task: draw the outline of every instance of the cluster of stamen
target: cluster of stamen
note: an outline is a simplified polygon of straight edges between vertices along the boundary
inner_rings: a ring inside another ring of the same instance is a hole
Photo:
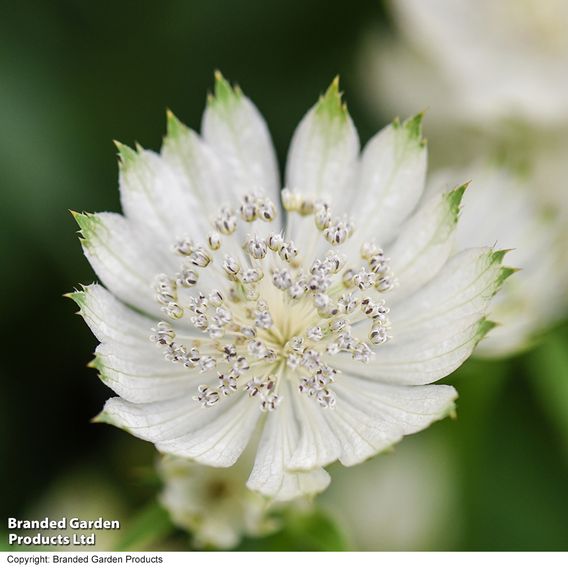
[[[313,216],[315,228],[331,246],[331,250],[307,266],[295,244],[280,233],[237,231],[242,224],[271,223],[276,217],[276,208],[270,200],[260,194],[246,194],[237,209],[223,206],[212,222],[213,230],[201,244],[185,237],[177,240],[172,249],[181,260],[179,272],[172,276],[160,273],[154,283],[155,297],[168,321],[160,321],[153,330],[152,341],[162,348],[166,360],[203,373],[217,372],[217,385],[200,384],[194,399],[205,407],[211,407],[240,390],[259,400],[261,411],[271,411],[277,408],[282,399],[278,389],[282,380],[295,380],[297,389],[326,408],[333,408],[337,402],[332,386],[340,372],[333,364],[334,357],[347,355],[362,363],[368,363],[375,353],[372,347],[389,341],[388,309],[378,295],[391,289],[394,284],[387,260],[382,250],[372,243],[364,243],[360,251],[361,266],[347,266],[346,257],[335,251],[353,235],[354,227],[349,219],[335,217],[328,203],[285,189],[282,193],[284,207],[290,215]],[[219,289],[204,290],[202,283],[205,270],[219,283]],[[190,341],[181,342],[189,327]],[[366,338],[361,337],[360,330],[367,327]],[[225,243],[232,254],[222,253]],[[241,235],[238,249],[233,243]]]

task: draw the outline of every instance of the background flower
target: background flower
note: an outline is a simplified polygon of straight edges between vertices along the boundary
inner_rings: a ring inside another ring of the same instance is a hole
[[[403,112],[415,112],[416,107],[430,106],[436,118],[461,122],[488,125],[497,119],[520,119],[538,126],[554,126],[568,118],[567,109],[568,80],[564,72],[568,59],[568,43],[562,26],[568,16],[566,4],[560,0],[535,0],[502,2],[459,0],[450,3],[445,0],[403,0],[388,2],[402,41],[379,41],[375,53],[375,66],[371,60],[366,75],[373,74],[378,69],[377,83],[382,96],[399,111],[407,105],[414,108]]]
[[[359,550],[409,551],[453,548],[463,528],[460,524],[459,482],[453,455],[447,445],[430,431],[426,435],[409,440],[390,453],[368,461],[349,470],[337,467],[334,473],[334,484],[318,499],[318,503],[332,514],[349,539],[353,547]]]
[[[494,357],[507,355],[531,346],[540,332],[561,318],[568,301],[568,272],[566,267],[563,234],[563,219],[554,211],[539,200],[528,184],[527,177],[503,165],[477,163],[468,169],[442,170],[433,175],[430,184],[433,192],[436,188],[451,187],[455,179],[474,179],[464,198],[464,210],[456,235],[458,246],[476,246],[491,236],[500,247],[511,248],[510,259],[517,266],[523,267],[515,278],[508,281],[501,292],[494,298],[491,308],[492,317],[500,324],[477,349],[478,354]]]
[[[254,455],[249,455],[249,459],[242,459],[234,466],[227,468],[210,468],[189,460],[166,455],[160,459],[158,470],[164,485],[160,495],[160,501],[170,514],[175,524],[193,534],[194,545],[200,548],[211,546],[223,549],[235,548],[243,536],[259,537],[272,532],[279,526],[276,518],[270,518],[274,513],[266,499],[246,487],[246,481],[249,475]]]
[[[459,175],[475,181],[465,200],[472,202],[458,236],[459,243],[472,245],[479,241],[497,243],[501,246],[515,249],[517,264],[523,271],[516,283],[509,283],[494,304],[493,318],[503,325],[478,352],[494,356],[508,355],[523,349],[565,315],[568,309],[568,277],[563,249],[568,237],[565,177],[568,173],[565,157],[568,139],[567,107],[565,93],[568,83],[560,70],[568,60],[568,45],[562,38],[559,26],[565,6],[562,2],[457,2],[406,0],[389,4],[399,35],[370,33],[361,61],[364,83],[369,89],[369,102],[375,112],[405,113],[428,107],[426,120],[431,131],[431,144],[436,184],[446,176],[450,185]],[[498,164],[488,168],[483,163]]]

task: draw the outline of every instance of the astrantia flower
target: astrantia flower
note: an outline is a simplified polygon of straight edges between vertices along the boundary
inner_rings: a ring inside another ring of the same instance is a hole
[[[318,505],[333,516],[355,550],[384,551],[448,550],[454,548],[463,524],[455,455],[449,444],[427,435],[424,439],[410,439],[393,452],[370,460],[353,468],[333,468],[334,483],[317,501]]]
[[[428,104],[432,114],[444,120],[450,115],[457,120],[490,123],[497,119],[514,118],[538,125],[555,125],[568,119],[568,77],[565,71],[568,65],[568,38],[565,27],[568,16],[568,4],[563,0],[502,0],[498,2],[490,0],[394,0],[390,3],[395,23],[402,38],[398,41],[377,40],[380,44],[372,50],[364,72],[367,79],[376,74],[370,86],[374,85],[373,96],[378,96],[396,112],[403,108],[422,108]]]
[[[195,546],[200,547],[212,546],[223,549],[234,548],[244,536],[256,537],[269,533],[278,527],[277,521],[269,516],[270,510],[265,498],[247,488],[245,484],[250,471],[250,459],[241,459],[230,468],[212,468],[201,465],[192,460],[171,456],[164,456],[160,461],[158,470],[164,485],[160,498],[162,505],[167,509],[176,525],[192,533]]]
[[[431,179],[432,192],[451,185],[457,179],[469,178],[475,180],[464,198],[464,209],[456,234],[457,247],[477,246],[486,242],[495,242],[501,247],[511,248],[510,258],[515,265],[521,269],[519,274],[507,282],[493,300],[490,309],[491,318],[500,324],[477,349],[476,353],[486,356],[499,356],[508,355],[531,345],[536,336],[555,321],[564,316],[568,307],[568,270],[561,226],[564,221],[557,215],[558,211],[550,211],[531,187],[532,180],[513,171],[509,167],[478,163],[466,169],[439,171]]]
[[[171,116],[161,154],[120,146],[120,190],[124,214],[75,215],[82,232],[83,251],[107,289],[94,284],[73,295],[100,343],[94,360],[103,380],[120,396],[109,400],[99,418],[154,443],[160,451],[194,459],[205,465],[228,467],[237,461],[256,429],[262,430],[248,487],[280,501],[324,490],[330,479],[323,467],[337,459],[347,466],[359,463],[452,411],[457,392],[450,386],[429,384],[454,371],[493,325],[484,318],[489,301],[511,270],[501,267],[504,254],[487,248],[469,249],[452,256],[454,231],[464,187],[433,197],[414,212],[423,191],[426,168],[426,148],[420,132],[420,116],[386,127],[370,141],[360,156],[357,133],[341,100],[336,81],[303,119],[294,135],[287,164],[286,187],[281,193],[275,157],[266,126],[250,100],[219,76],[204,115],[201,138]]]

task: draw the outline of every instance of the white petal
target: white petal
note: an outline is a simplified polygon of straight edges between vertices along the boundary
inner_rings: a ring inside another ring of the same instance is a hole
[[[495,252],[489,249],[469,249],[453,257],[430,283],[404,301],[394,305],[390,313],[392,341],[379,347],[374,360],[363,366],[346,359],[338,360],[337,367],[358,376],[390,383],[409,384],[424,384],[438,380],[452,372],[467,359],[477,344],[496,325],[485,318],[492,298],[512,269],[502,267],[503,251]]]
[[[296,129],[291,144],[287,161],[286,184],[291,191],[298,191],[324,198],[329,197],[338,214],[343,212],[341,208],[341,201],[351,198],[349,192],[347,196],[344,191],[349,190],[354,176],[359,148],[359,142],[356,130],[341,99],[336,79],[316,105],[309,110]]]
[[[330,481],[329,474],[323,469],[317,468],[310,471],[294,472],[287,471],[286,467],[299,440],[299,432],[291,400],[284,400],[278,409],[270,414],[267,418],[257,452],[255,463],[247,484],[248,489],[260,492],[276,501],[287,501],[303,495],[312,495],[323,491],[328,485]],[[288,398],[292,395],[286,382],[282,388],[285,397]]]
[[[166,400],[194,393],[198,385],[211,379],[216,380],[216,374],[212,373],[206,376],[192,372],[180,365],[175,365],[164,360],[159,349],[148,351],[119,349],[108,344],[102,344],[97,347],[95,360],[92,364],[99,372],[99,378],[117,394],[129,402],[138,403],[146,403]]]
[[[144,232],[134,226],[120,215],[112,213],[100,213],[98,214],[75,214],[75,218],[81,229],[83,237],[81,241],[85,255],[101,280],[110,291],[123,301],[149,314],[159,314],[158,306],[153,297],[152,284],[156,275],[162,272],[175,272],[175,264],[156,247],[156,243]]]
[[[475,315],[449,322],[438,328],[397,341],[396,337],[389,343],[378,347],[376,358],[366,365],[362,365],[350,359],[345,358],[335,364],[338,369],[352,375],[386,383],[410,385],[422,385],[437,381],[453,372],[468,358],[479,341],[496,325]]]
[[[359,148],[359,141],[357,133],[345,106],[342,102],[337,78],[316,104],[304,117],[295,131],[288,154],[286,169],[286,185],[289,190],[328,201],[332,208],[332,213],[339,218],[346,212],[349,202],[353,197],[353,185],[356,172]],[[297,243],[301,249],[303,257],[309,262],[314,258],[324,253],[328,246],[314,227],[313,218],[300,216],[295,212],[287,218],[287,236]]]
[[[136,152],[120,145],[121,158],[119,179],[122,208],[126,217],[142,227],[160,237],[165,246],[172,245],[176,237],[187,235],[196,239],[203,238],[207,227],[202,205],[192,191],[187,178],[181,171],[173,168],[160,156],[153,152],[140,149]]]
[[[486,248],[466,249],[453,256],[436,276],[419,291],[392,306],[390,316],[393,332],[399,339],[420,335],[440,328],[453,321],[477,315],[481,317],[487,312],[488,304],[503,282],[515,270],[501,266],[506,251],[496,251]]]
[[[322,415],[322,409],[317,402],[300,393],[295,389],[291,389],[293,401],[300,426],[300,435],[299,440],[290,460],[287,464],[287,470],[308,470],[325,466],[337,460],[342,448]]]
[[[454,388],[446,385],[404,386],[386,385],[345,376],[333,386],[337,394],[337,404],[333,411],[324,413],[327,421],[341,441],[343,449],[339,460],[346,466],[355,465],[390,447],[404,436],[424,429],[434,421],[444,417],[454,409],[453,401],[458,396]]]
[[[110,342],[128,347],[148,347],[150,331],[155,321],[131,309],[121,302],[100,285],[94,284],[85,287],[81,290],[67,295],[76,302],[80,309],[79,313],[83,318],[97,339],[102,342]]]
[[[401,124],[397,120],[382,130],[370,140],[363,151],[357,179],[357,193],[352,208],[357,220],[357,228],[362,239],[375,239],[379,245],[384,245],[394,237],[403,221],[411,214],[418,202],[424,189],[427,161],[426,145],[421,136],[421,114]]]
[[[215,151],[232,174],[231,185],[226,191],[240,194],[260,189],[264,190],[277,203],[280,186],[276,159],[272,142],[266,124],[255,106],[238,88],[232,88],[230,84],[218,74],[216,78],[215,95],[211,97],[203,117],[202,128],[203,138]]]
[[[200,463],[217,467],[228,467],[235,463],[247,444],[258,420],[260,412],[257,403],[245,395],[235,395],[210,408],[203,408],[189,395],[166,401],[142,404],[132,404],[120,398],[110,399],[98,419],[124,429],[137,437],[153,442],[160,451],[194,459]]]
[[[225,171],[223,162],[213,149],[200,138],[197,134],[177,120],[174,115],[168,112],[168,132],[162,148],[162,156],[165,161],[179,176],[183,176],[189,192],[194,195],[201,207],[201,214],[206,220],[218,212],[220,205],[227,201],[231,195],[227,190],[231,182],[229,172]]]
[[[399,284],[390,295],[389,300],[406,296],[419,289],[434,277],[447,261],[452,251],[454,241],[454,237],[461,201],[465,186],[461,186],[453,191],[443,194],[436,195],[429,199],[405,225],[395,243],[388,250],[388,255],[392,258],[391,265],[392,270]]]

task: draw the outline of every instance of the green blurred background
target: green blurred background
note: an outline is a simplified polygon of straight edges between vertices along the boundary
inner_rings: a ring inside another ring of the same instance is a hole
[[[128,519],[153,499],[158,486],[153,473],[153,447],[111,427],[89,423],[111,393],[86,365],[97,343],[63,294],[95,278],[81,252],[74,222],[67,210],[119,211],[114,139],[158,149],[165,130],[165,108],[171,108],[184,122],[197,129],[215,68],[239,84],[256,103],[269,124],[281,164],[296,123],[337,73],[363,142],[393,117],[385,116],[382,123],[364,109],[357,58],[363,34],[371,28],[381,30],[390,27],[383,8],[377,1],[365,0],[349,4],[336,0],[239,1],[95,2],[64,0],[40,1],[0,2],[0,145],[2,349],[0,396],[0,446],[1,480],[0,518],[29,516],[47,503],[68,503],[69,510],[85,502],[97,504],[90,514]],[[465,550],[515,550],[566,549],[568,545],[568,380],[567,329],[565,324],[548,334],[537,349],[508,361],[493,363],[471,361],[450,379],[460,392],[457,421],[445,420],[415,438],[435,439],[448,446],[456,472],[453,482],[458,505],[453,514],[461,530],[448,541],[438,534],[419,547]],[[304,546],[287,540],[285,544],[247,543],[248,548]],[[378,534],[376,548],[384,546]]]

